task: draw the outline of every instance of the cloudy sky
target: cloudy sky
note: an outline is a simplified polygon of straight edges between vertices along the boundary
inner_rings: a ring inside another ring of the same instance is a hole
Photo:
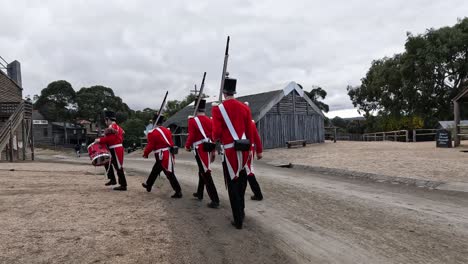
[[[37,94],[52,81],[62,79],[69,81],[76,90],[98,84],[110,87],[133,109],[148,107],[157,108],[165,91],[169,89],[169,99],[182,99],[194,85],[200,83],[203,72],[207,71],[206,93],[217,96],[221,75],[226,36],[231,35],[230,55],[228,70],[238,81],[238,94],[243,95],[282,88],[288,81],[296,81],[308,89],[314,85],[321,85],[328,93],[327,101],[332,111],[343,116],[356,115],[346,91],[346,85],[358,85],[373,59],[389,56],[402,51],[407,32],[422,33],[428,28],[455,24],[458,18],[468,17],[468,0],[435,1],[431,0],[358,0],[338,1],[294,0],[284,1],[250,0],[223,1],[215,0],[191,1],[102,1],[42,1],[0,0],[0,55],[8,61],[16,60],[21,61],[24,95]]]

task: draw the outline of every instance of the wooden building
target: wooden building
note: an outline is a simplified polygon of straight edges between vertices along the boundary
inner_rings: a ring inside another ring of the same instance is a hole
[[[465,87],[461,92],[452,99],[454,112],[454,133],[453,137],[454,141],[454,146],[456,147],[460,145],[462,139],[467,139],[468,137],[468,126],[466,125],[461,124],[461,120],[462,106],[467,104],[468,102],[468,80],[466,80],[464,85]]]
[[[285,147],[287,141],[304,140],[308,143],[324,143],[324,116],[322,112],[295,82],[291,82],[282,89],[268,92],[238,97],[237,99],[243,102],[248,102],[252,112],[252,116],[255,121],[261,137],[264,147],[268,149],[275,148]],[[193,114],[193,104],[186,107],[168,119],[164,125],[170,128],[174,135],[175,142],[179,147],[184,146],[187,132],[187,120],[188,116]],[[206,108],[207,114],[211,116],[211,103],[207,103]]]
[[[32,104],[30,100],[23,100],[22,95],[22,86],[20,64],[17,60],[7,64],[0,56],[0,160],[7,160],[12,161],[21,159],[26,160],[27,154],[31,153],[31,159],[34,159],[34,154],[32,130]]]
[[[72,147],[77,144],[85,143],[85,145],[89,142],[86,128],[83,125],[66,122],[51,122],[45,119],[43,115],[37,110],[33,110],[33,125],[34,137],[36,146],[42,145],[45,146],[55,146]],[[66,130],[64,129],[64,125],[66,126]],[[65,131],[67,134],[65,137]]]

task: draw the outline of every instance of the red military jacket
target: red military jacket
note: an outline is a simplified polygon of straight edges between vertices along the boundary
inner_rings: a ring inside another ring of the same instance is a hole
[[[185,148],[191,148],[194,143],[204,139],[204,138],[196,122],[194,117],[190,117],[188,120],[188,135],[189,133],[185,146]],[[207,116],[197,116],[205,133],[206,137],[210,140],[212,140],[212,119]]]
[[[172,138],[172,134],[170,130],[162,126],[158,126],[158,127],[152,130],[148,133],[147,138],[148,142],[144,150],[144,156],[148,156],[152,151],[156,151],[160,149],[168,148],[169,147],[173,147],[174,145]],[[161,133],[156,129],[158,128],[162,131],[165,136],[165,139],[161,134]],[[169,143],[169,144],[166,142],[166,138]]]
[[[118,144],[122,144],[123,140],[123,134],[125,133],[123,129],[118,125],[116,123],[112,123],[105,131],[105,136],[100,138],[100,142],[105,144],[109,146],[117,145]]]
[[[252,146],[253,152],[258,154],[263,152],[263,148],[260,136],[256,127],[255,122],[256,121],[252,120],[252,140],[253,138]]]
[[[251,129],[251,122],[252,118],[250,108],[243,103],[235,99],[223,100],[223,104],[239,138],[242,138],[242,134],[246,136],[246,138],[251,139],[252,134]],[[219,106],[213,105],[212,112],[213,123],[213,127],[212,138],[215,142],[219,140],[224,145],[228,144],[233,143],[234,140],[229,131],[221,113],[219,109]]]
[[[233,144],[234,139],[230,132],[222,115],[219,106],[213,105],[212,109],[213,127],[212,137],[215,142],[219,140],[222,143],[224,151],[224,160],[226,163],[228,172],[232,180],[239,176],[239,172],[246,166],[248,159],[249,161],[250,152],[246,151],[239,155],[240,153],[234,149],[232,145],[229,147],[226,145]],[[250,108],[243,103],[235,99],[224,100],[223,105],[238,137],[240,138],[245,138],[249,139],[251,143],[253,142],[252,137],[252,120]]]

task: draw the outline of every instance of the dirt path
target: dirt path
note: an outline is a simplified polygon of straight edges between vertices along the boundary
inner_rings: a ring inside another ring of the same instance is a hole
[[[214,166],[215,181],[221,197],[221,208],[217,210],[206,208],[207,200],[200,202],[189,197],[196,187],[196,168],[190,156],[181,155],[177,162],[176,171],[185,195],[182,200],[172,200],[170,186],[167,180],[160,181],[152,193],[146,193],[139,185],[146,177],[153,162],[130,157],[126,162],[130,190],[124,194],[108,191],[101,176],[94,176],[91,166],[74,165],[74,177],[64,172],[37,174],[35,183],[31,183],[31,176],[17,176],[22,173],[0,170],[0,226],[0,239],[8,243],[0,243],[0,262],[67,262],[86,263],[99,262],[144,263],[153,262],[186,263],[450,263],[466,263],[468,258],[468,194],[428,190],[396,185],[382,184],[314,174],[298,170],[277,168],[261,164],[257,166],[257,175],[266,199],[260,202],[247,201],[245,228],[239,232],[229,225],[231,213],[218,162]],[[60,169],[60,164],[48,164],[48,168]],[[85,167],[87,172],[78,176]]]

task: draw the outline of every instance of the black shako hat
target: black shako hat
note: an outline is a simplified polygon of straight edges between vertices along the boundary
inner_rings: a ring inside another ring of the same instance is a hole
[[[163,115],[161,115],[158,120],[156,125],[162,125],[160,124],[164,123],[165,119]],[[156,112],[153,117],[153,122],[156,122],[157,119],[159,114]]]
[[[116,121],[116,113],[114,111],[106,110],[105,113],[105,118],[113,121]]]
[[[206,101],[205,99],[201,99],[198,106],[197,112],[205,112],[206,106]]]
[[[226,77],[224,82],[223,93],[230,94],[236,94],[236,86],[237,80],[235,79]]]

